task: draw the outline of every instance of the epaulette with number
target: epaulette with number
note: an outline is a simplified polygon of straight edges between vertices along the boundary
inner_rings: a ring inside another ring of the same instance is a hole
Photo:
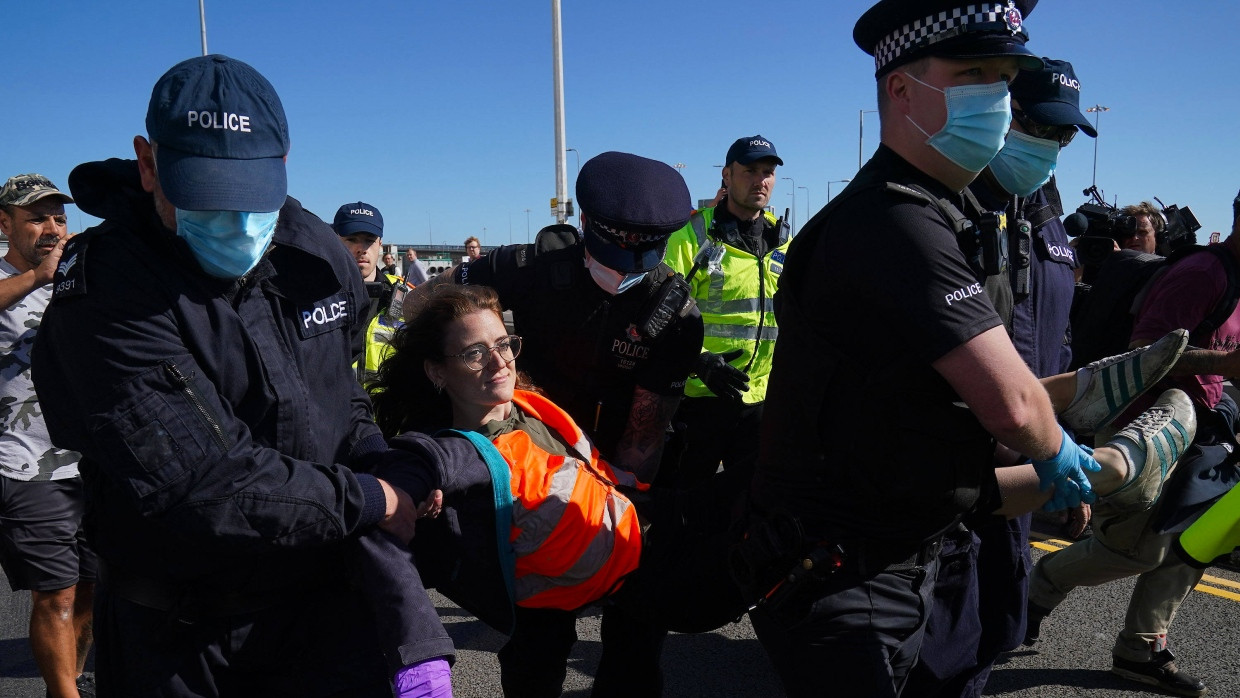
[[[53,300],[85,295],[87,291],[85,269],[86,255],[93,233],[87,233],[74,236],[66,242],[61,258],[53,278]]]

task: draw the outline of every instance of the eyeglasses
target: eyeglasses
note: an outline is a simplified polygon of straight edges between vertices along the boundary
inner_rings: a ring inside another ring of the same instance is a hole
[[[1075,126],[1057,126],[1040,124],[1034,121],[1021,110],[1012,109],[1013,117],[1028,134],[1034,137],[1057,142],[1061,148],[1067,146],[1074,138],[1078,130]]]
[[[469,370],[480,371],[489,363],[491,352],[497,352],[501,360],[505,363],[512,362],[521,352],[522,340],[521,336],[511,335],[498,341],[496,345],[489,347],[479,344],[471,345],[462,352],[448,356],[459,357]]]

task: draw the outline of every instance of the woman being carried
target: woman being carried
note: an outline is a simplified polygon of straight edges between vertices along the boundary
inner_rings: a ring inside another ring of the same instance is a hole
[[[576,611],[595,602],[617,603],[677,631],[707,631],[740,617],[746,608],[727,571],[729,509],[706,489],[686,492],[652,492],[629,473],[611,468],[568,414],[535,390],[515,368],[522,341],[505,330],[496,294],[486,287],[444,285],[393,339],[394,353],[383,363],[372,389],[377,419],[394,448],[414,452],[436,466],[443,495],[443,516],[420,520],[412,545],[423,579],[488,624],[512,636],[499,654],[504,689],[507,695],[560,695],[575,634]],[[428,472],[393,466],[380,469],[384,477],[412,492],[426,492]],[[425,436],[449,426],[458,431]]]

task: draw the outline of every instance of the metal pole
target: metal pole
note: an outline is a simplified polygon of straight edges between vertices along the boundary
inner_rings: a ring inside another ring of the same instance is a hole
[[[863,143],[864,121],[863,117],[865,113],[877,113],[877,110],[859,110],[859,133],[858,156],[858,170],[860,170],[863,165]]]
[[[567,195],[565,133],[563,93],[561,10],[561,0],[552,0],[553,81],[556,184],[556,223],[564,223],[567,218]]]
[[[526,208],[525,212],[527,220],[527,243],[531,242],[530,237],[530,218],[529,220],[530,209]]]
[[[846,183],[852,181],[849,179],[842,179],[840,180],[833,180],[827,182],[827,199],[829,204],[831,197],[831,184],[836,183]]]
[[[859,128],[858,151],[858,169],[859,171],[863,164],[863,134],[864,122],[863,118],[864,114],[864,110],[859,110]],[[830,197],[829,194],[829,183],[828,186],[828,201]]]
[[[199,0],[200,24],[201,43],[203,56],[208,55],[207,38],[207,32],[205,18],[205,0]]]
[[[781,179],[793,182],[793,189],[791,193],[792,198],[793,198],[789,222],[791,231],[795,234],[796,230],[795,220],[796,200],[795,192],[796,188],[795,180],[790,177],[782,177]]]
[[[1095,113],[1095,131],[1098,132],[1098,126],[1100,113],[1104,111],[1109,111],[1109,107],[1096,104],[1085,111]],[[1096,176],[1098,144],[1099,137],[1095,137],[1094,142],[1094,149],[1092,186],[1096,187]]]

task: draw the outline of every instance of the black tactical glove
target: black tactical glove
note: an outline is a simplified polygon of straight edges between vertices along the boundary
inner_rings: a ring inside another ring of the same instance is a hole
[[[749,378],[746,373],[732,366],[729,362],[741,356],[744,350],[737,349],[721,354],[703,352],[697,361],[694,372],[710,391],[719,397],[739,402],[742,392],[747,392]]]

